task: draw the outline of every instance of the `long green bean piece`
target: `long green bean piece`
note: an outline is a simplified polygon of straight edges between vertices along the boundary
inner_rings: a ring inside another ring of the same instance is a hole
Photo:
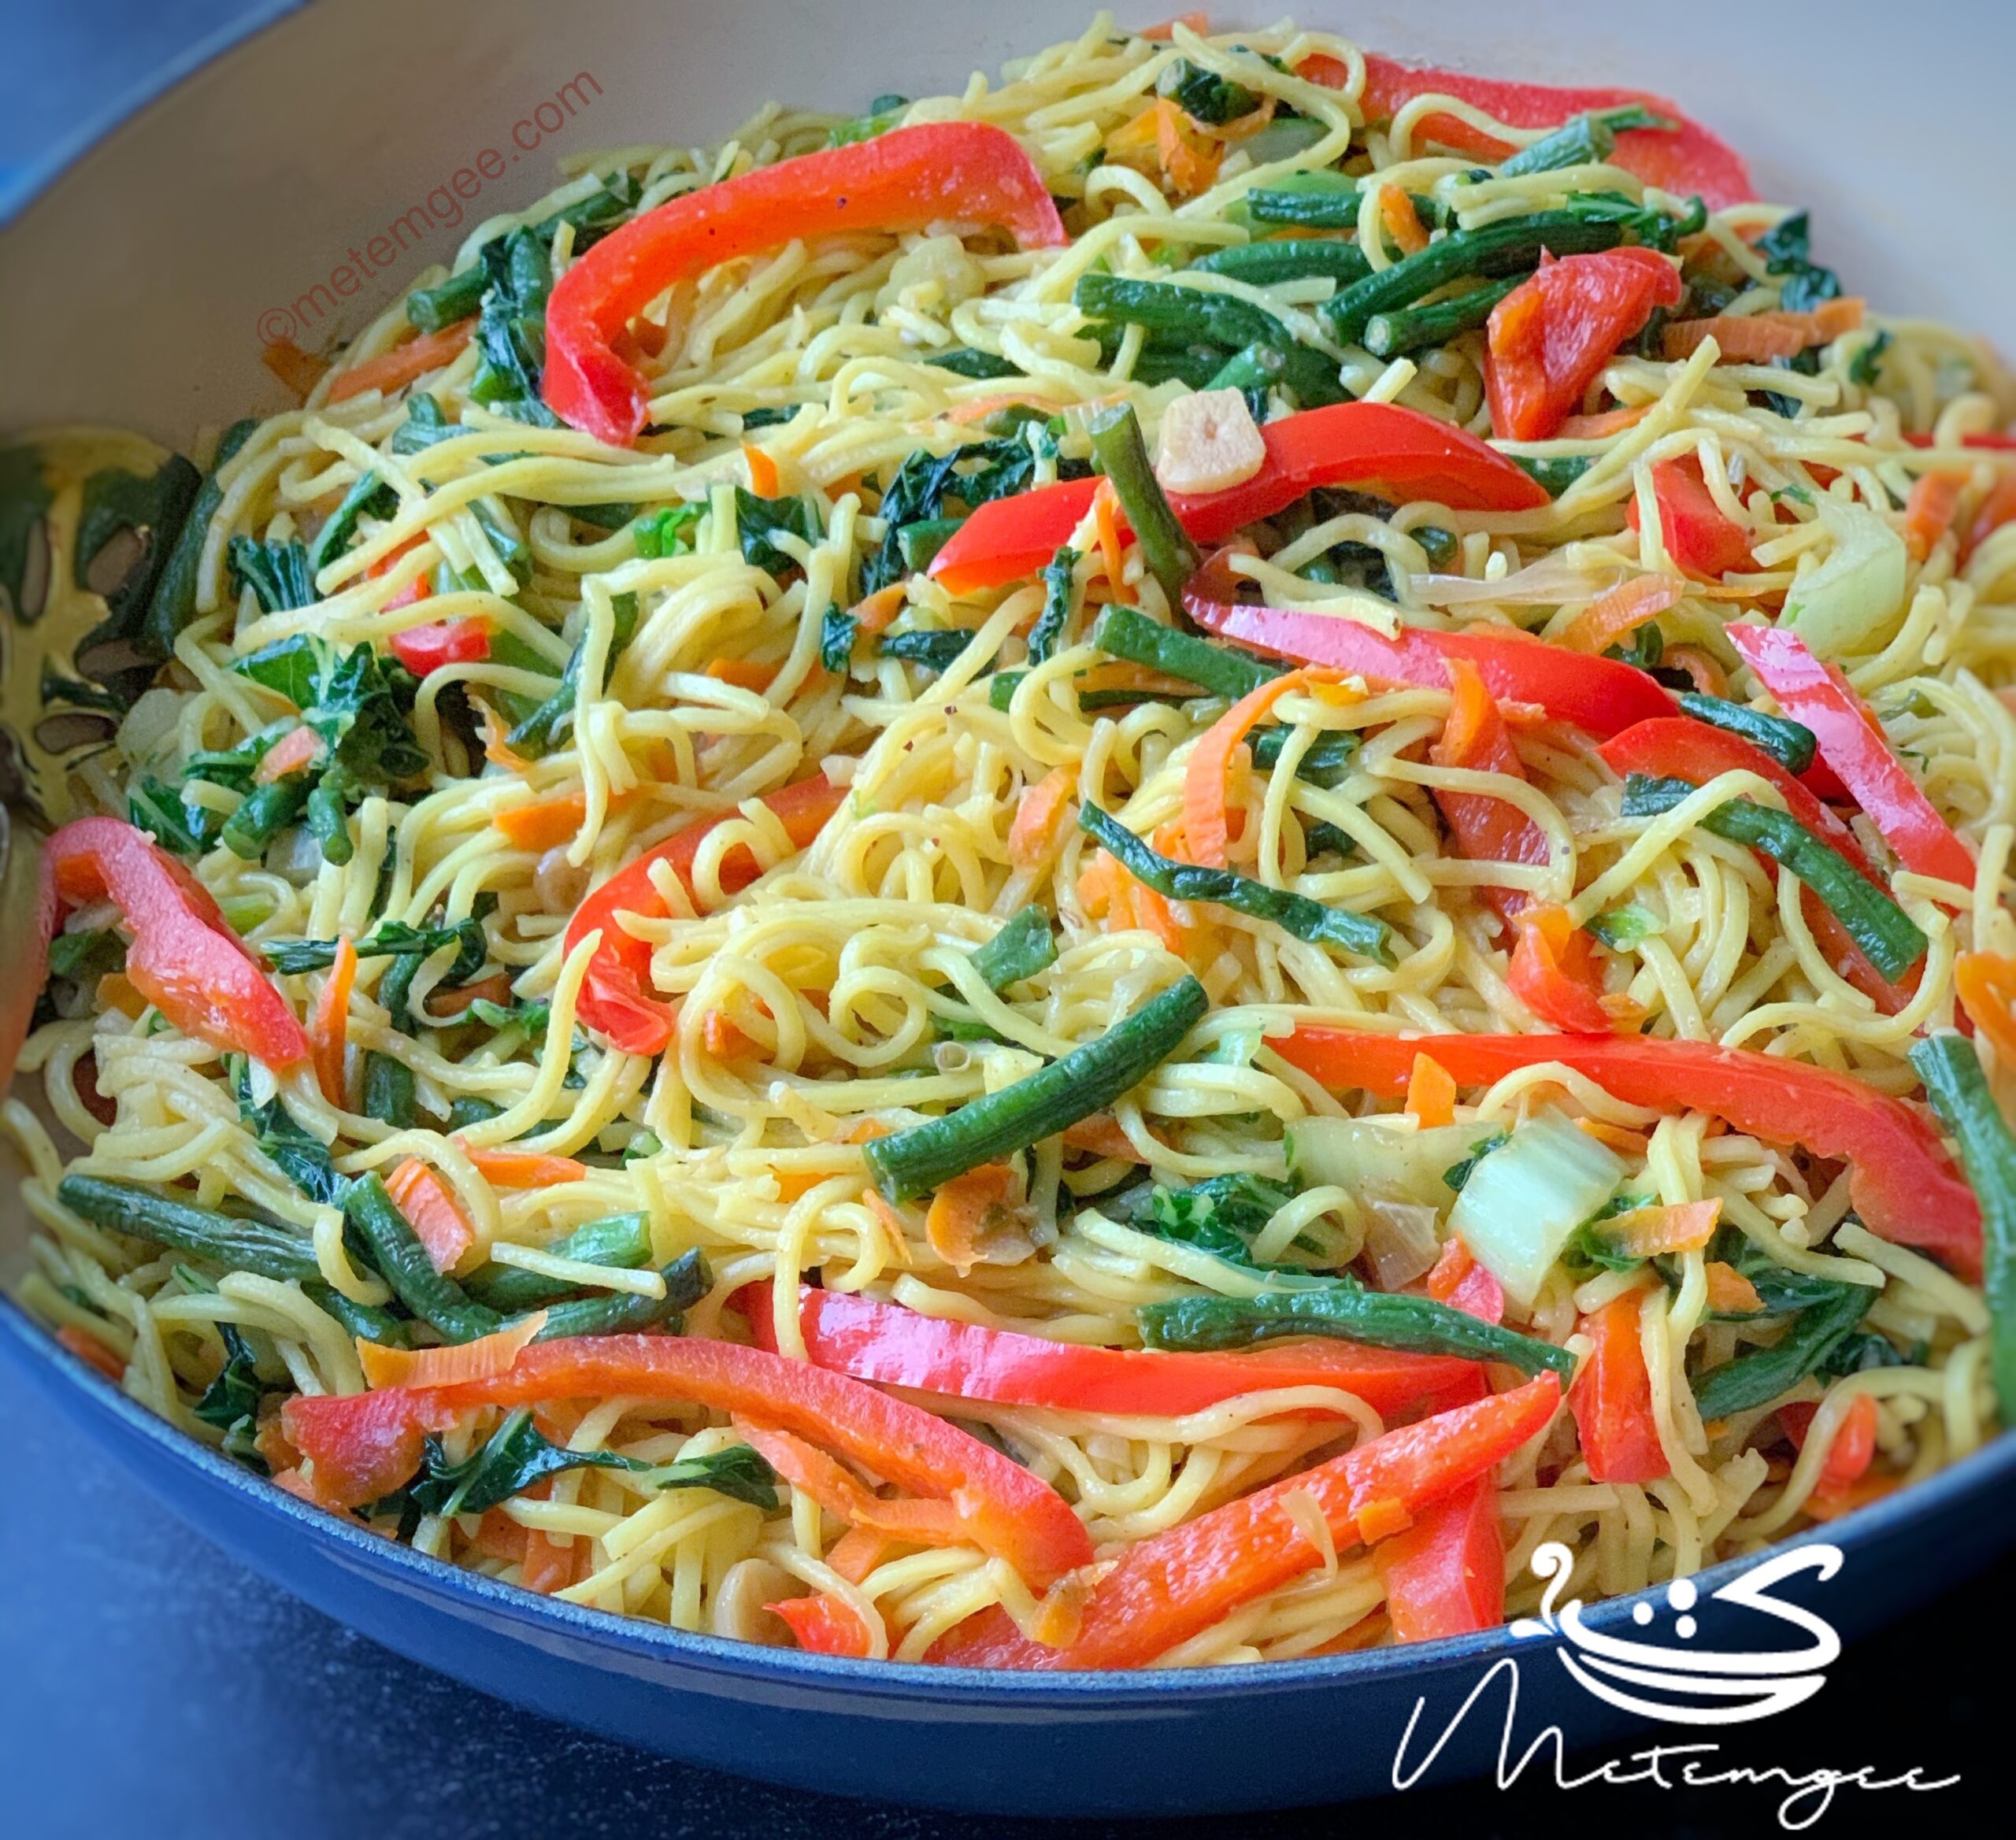
[[[1095,456],[1129,523],[1150,570],[1173,606],[1180,604],[1183,587],[1201,565],[1201,557],[1173,513],[1154,473],[1139,420],[1131,405],[1102,411],[1088,424]]]
[[[298,1283],[320,1277],[320,1269],[312,1244],[306,1236],[274,1221],[226,1215],[183,1203],[135,1183],[73,1173],[62,1178],[57,1192],[61,1203],[81,1217],[103,1228],[191,1254],[232,1270],[244,1271],[280,1283]]]
[[[1461,334],[1484,325],[1497,304],[1521,283],[1521,277],[1513,276],[1494,283],[1485,283],[1461,294],[1429,304],[1374,314],[1366,323],[1361,342],[1375,357],[1389,357],[1426,346],[1439,346]]]

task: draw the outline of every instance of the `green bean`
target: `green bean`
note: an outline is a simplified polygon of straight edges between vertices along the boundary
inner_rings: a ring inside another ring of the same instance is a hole
[[[1172,606],[1179,604],[1184,585],[1200,565],[1201,557],[1173,513],[1152,469],[1137,416],[1131,405],[1102,411],[1091,419],[1088,427],[1095,458],[1130,524],[1148,566]]]
[[[234,854],[247,861],[258,861],[276,836],[302,815],[312,785],[311,776],[298,772],[254,788],[226,820],[219,839]]]
[[[1138,324],[1155,336],[1185,344],[1215,343],[1236,348],[1257,342],[1286,348],[1295,342],[1275,317],[1238,297],[1170,283],[1132,280],[1094,272],[1081,276],[1073,292],[1073,303],[1091,320]]]
[[[1243,653],[1162,625],[1133,608],[1114,602],[1101,615],[1089,635],[1090,643],[1108,654],[1195,684],[1212,694],[1233,698],[1241,698],[1281,673]]]
[[[1684,692],[1677,698],[1684,714],[1736,735],[1758,746],[1791,775],[1802,775],[1812,766],[1817,752],[1816,738],[1810,729],[1790,719],[1755,710],[1739,702],[1703,694]]]
[[[100,1227],[196,1256],[232,1270],[241,1270],[280,1283],[298,1283],[321,1275],[312,1242],[292,1229],[272,1220],[230,1216],[188,1205],[135,1184],[74,1173],[61,1179],[57,1198],[75,1213]]]
[[[1269,388],[1284,381],[1290,367],[1282,351],[1273,346],[1252,345],[1235,354],[1209,380],[1207,387],[1211,389],[1235,388],[1245,391]]]
[[[1354,731],[1340,730],[1321,732],[1296,764],[1296,778],[1324,788],[1333,787],[1347,773],[1360,745],[1360,738]],[[1270,772],[1275,768],[1293,729],[1286,724],[1265,724],[1251,731],[1247,739],[1255,768]]]
[[[402,1061],[375,1050],[367,1051],[365,1059],[363,1101],[364,1114],[396,1129],[412,1128],[416,1120],[415,1076],[411,1068]]]
[[[1518,276],[1486,283],[1456,296],[1425,305],[1375,313],[1366,324],[1362,342],[1373,357],[1390,357],[1424,347],[1440,346],[1461,334],[1485,324],[1495,305],[1521,283]]]
[[[1818,896],[1877,970],[1893,983],[1929,949],[1925,935],[1888,894],[1866,879],[1844,856],[1786,813],[1744,798],[1723,802],[1700,820],[1703,827],[1735,842],[1760,850],[1786,868]],[[1698,789],[1684,779],[1652,778],[1633,772],[1626,779],[1622,814],[1631,817],[1652,816],[1673,809]]]
[[[675,1320],[711,1287],[711,1276],[704,1255],[695,1248],[661,1270],[666,1292],[661,1299],[623,1291],[580,1297],[552,1305],[547,1309],[546,1321],[535,1339],[541,1342],[588,1335],[630,1333],[664,1325],[684,1326]]]
[[[545,1249],[552,1257],[587,1264],[630,1269],[639,1268],[648,1261],[651,1248],[649,1214],[628,1212],[587,1222]],[[576,1294],[577,1285],[530,1270],[487,1261],[461,1281],[465,1291],[479,1304],[506,1315],[534,1309]]]
[[[1209,1009],[1209,998],[1199,982],[1188,975],[1099,1037],[1020,1080],[919,1126],[869,1142],[864,1153],[871,1174],[884,1198],[899,1203],[929,1192],[971,1168],[1018,1152],[1100,1110],[1136,1086],[1172,1053]]]
[[[991,990],[999,994],[1012,984],[1034,976],[1054,962],[1058,953],[1050,917],[1041,908],[1025,907],[999,929],[994,937],[972,953],[972,963]]]
[[[349,1335],[383,1346],[401,1347],[411,1346],[415,1324],[385,1309],[357,1303],[323,1280],[315,1279],[302,1283],[303,1292],[313,1303],[336,1320]]]
[[[1355,228],[1364,196],[1355,178],[1325,169],[1290,174],[1268,187],[1248,191],[1231,205],[1227,214],[1247,223],[1305,228],[1348,229]]]
[[[1198,867],[1166,858],[1099,807],[1088,802],[1080,811],[1080,827],[1119,861],[1129,874],[1167,899],[1212,903],[1279,926],[1306,943],[1334,945],[1389,968],[1395,963],[1388,925],[1377,918],[1331,908],[1292,890],[1277,889],[1232,871]]]
[[[1532,1375],[1550,1369],[1567,1379],[1574,1373],[1575,1359],[1565,1348],[1508,1330],[1432,1299],[1369,1290],[1351,1282],[1316,1289],[1266,1292],[1250,1298],[1191,1297],[1140,1306],[1136,1313],[1144,1343],[1151,1349],[1210,1352],[1241,1349],[1281,1338],[1322,1335],[1395,1350],[1507,1363]]]
[[[1351,285],[1318,309],[1340,342],[1359,342],[1372,317],[1410,305],[1441,287],[1472,277],[1495,278],[1532,272],[1544,252],[1558,256],[1609,250],[1627,240],[1644,212],[1625,217],[1559,209],[1453,232],[1385,268]]]
[[[1879,1293],[1874,1287],[1841,1284],[1836,1295],[1798,1312],[1775,1344],[1752,1349],[1694,1378],[1695,1401],[1703,1420],[1712,1421],[1765,1405],[1777,1399],[1821,1364],[1860,1323]]]
[[[953,347],[932,354],[925,361],[962,376],[977,379],[994,379],[1015,377],[1023,373],[1011,359],[971,348]]]
[[[1939,1032],[1917,1043],[1908,1056],[1940,1119],[1958,1146],[1968,1178],[1980,1201],[1983,1226],[1983,1286],[1990,1317],[1990,1368],[2004,1424],[2016,1419],[2016,1142],[1988,1084],[1973,1044],[1958,1033]]]
[[[502,1327],[504,1319],[496,1312],[473,1301],[453,1279],[440,1272],[375,1171],[355,1179],[344,1198],[345,1218],[368,1248],[372,1261],[401,1302],[451,1342],[472,1340]]]
[[[1343,284],[1357,281],[1370,272],[1369,261],[1355,241],[1317,238],[1262,241],[1221,249],[1191,265],[1192,271],[1227,276],[1260,287],[1313,277],[1329,277]]]
[[[1583,113],[1548,135],[1518,150],[1499,166],[1501,176],[1518,176],[1606,161],[1614,150],[1617,132],[1631,129],[1675,130],[1679,124],[1636,103],[1610,109]]]

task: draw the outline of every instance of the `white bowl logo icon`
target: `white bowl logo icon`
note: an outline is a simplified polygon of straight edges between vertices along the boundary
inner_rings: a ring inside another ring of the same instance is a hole
[[[1636,1642],[1603,1635],[1584,1625],[1580,1598],[1557,1611],[1555,1604],[1573,1567],[1573,1554],[1558,1542],[1548,1542],[1536,1550],[1531,1564],[1535,1575],[1549,1580],[1538,1619],[1524,1619],[1512,1625],[1514,1637],[1561,1636],[1559,1658],[1570,1675],[1590,1694],[1622,1710],[1666,1722],[1697,1726],[1734,1724],[1762,1718],[1802,1704],[1825,1685],[1824,1669],[1840,1657],[1842,1643],[1832,1626],[1810,1612],[1770,1597],[1770,1587],[1796,1572],[1812,1571],[1823,1581],[1836,1575],[1844,1560],[1839,1548],[1824,1544],[1806,1545],[1766,1560],[1712,1593],[1712,1601],[1758,1612],[1797,1628],[1809,1638],[1803,1646],[1756,1653],[1692,1648],[1699,1593],[1691,1579],[1676,1579],[1666,1591],[1672,1641]],[[1635,1623],[1649,1630],[1659,1619],[1651,1603],[1640,1602],[1632,1612]]]

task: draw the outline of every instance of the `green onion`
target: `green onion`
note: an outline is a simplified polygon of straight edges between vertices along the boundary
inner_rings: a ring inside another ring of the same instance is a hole
[[[1179,604],[1183,586],[1200,566],[1201,557],[1173,513],[1153,472],[1137,416],[1131,405],[1101,412],[1088,424],[1095,455],[1130,524],[1148,566],[1172,605]]]
[[[998,994],[1014,983],[1034,976],[1054,962],[1058,956],[1050,918],[1041,908],[1025,907],[1000,928],[995,936],[972,954],[972,963],[991,989]]]
[[[452,1342],[472,1340],[502,1327],[503,1317],[474,1301],[454,1281],[436,1269],[428,1252],[374,1171],[353,1181],[343,1201],[345,1216],[367,1246],[373,1264],[403,1305]]]
[[[1421,348],[1442,345],[1460,334],[1484,325],[1496,305],[1521,282],[1517,276],[1479,286],[1458,295],[1429,304],[1377,313],[1366,322],[1362,342],[1374,357],[1389,357]]]
[[[1168,899],[1215,904],[1278,926],[1308,943],[1334,945],[1391,968],[1395,963],[1389,926],[1376,918],[1329,907],[1293,891],[1277,889],[1233,872],[1183,864],[1164,857],[1099,806],[1088,803],[1080,809],[1080,827],[1117,858],[1133,877]]]
[[[62,1178],[57,1198],[72,1212],[102,1228],[201,1257],[230,1269],[244,1271],[281,1283],[298,1283],[320,1277],[320,1268],[312,1244],[306,1237],[275,1221],[228,1216],[180,1202],[135,1184],[74,1173]]]
[[[1133,608],[1113,602],[1103,611],[1088,637],[1091,644],[1108,654],[1198,685],[1214,695],[1237,699],[1280,675],[1277,670],[1246,654],[1160,624]]]
[[[1812,731],[1791,719],[1760,712],[1731,700],[1694,692],[1682,692],[1676,698],[1684,713],[1695,719],[1735,734],[1758,746],[1791,775],[1802,775],[1811,767],[1816,755],[1817,742]]]
[[[1518,176],[1586,165],[1607,159],[1614,150],[1617,132],[1634,129],[1675,130],[1679,124],[1636,103],[1614,109],[1584,113],[1545,137],[1525,146],[1501,164],[1499,171],[1502,176]]]
[[[1395,1350],[1507,1363],[1532,1375],[1548,1370],[1569,1379],[1575,1358],[1564,1348],[1508,1330],[1429,1298],[1378,1292],[1345,1283],[1317,1289],[1262,1293],[1253,1298],[1195,1297],[1143,1305],[1136,1312],[1143,1341],[1150,1349],[1206,1352],[1237,1349],[1280,1338],[1319,1335]]]
[[[1768,1347],[1754,1349],[1695,1378],[1692,1390],[1702,1420],[1713,1421],[1762,1406],[1777,1399],[1820,1365],[1858,1325],[1879,1293],[1876,1287],[1841,1284],[1833,1296],[1799,1312],[1777,1342]]]
[[[1293,239],[1254,242],[1221,249],[1191,265],[1192,271],[1225,276],[1258,287],[1313,277],[1329,277],[1343,284],[1358,281],[1370,272],[1369,261],[1355,241],[1332,239]]]
[[[1099,1038],[1082,1045],[1033,1074],[920,1126],[870,1142],[863,1152],[876,1186],[886,1199],[899,1203],[928,1192],[968,1169],[1027,1148],[1105,1108],[1136,1086],[1172,1053],[1210,1007],[1208,996],[1195,977],[1185,976]]]
[[[1702,827],[1732,842],[1760,850],[1790,871],[1822,900],[1877,969],[1893,983],[1925,953],[1929,943],[1924,934],[1889,895],[1862,875],[1845,857],[1785,813],[1743,798],[1728,801],[1701,819]],[[1655,779],[1633,772],[1626,779],[1622,815],[1629,817],[1651,817],[1673,809],[1699,789],[1683,779]]]
[[[1908,1056],[1943,1124],[1959,1146],[1967,1175],[1981,1204],[1984,1233],[1984,1288],[1990,1315],[1991,1371],[2005,1423],[2016,1416],[2016,1144],[1985,1078],[1973,1044],[1958,1033],[1940,1032],[1918,1042]]]

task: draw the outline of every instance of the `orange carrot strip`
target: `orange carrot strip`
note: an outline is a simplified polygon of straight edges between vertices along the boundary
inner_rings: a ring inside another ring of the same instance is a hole
[[[1408,1084],[1405,1109],[1424,1130],[1453,1123],[1456,1085],[1452,1075],[1438,1062],[1425,1052],[1416,1053]]]
[[[1649,413],[1655,404],[1647,403],[1586,415],[1569,416],[1556,431],[1556,439],[1602,440],[1633,426]]]
[[[873,637],[887,629],[906,603],[908,583],[899,581],[867,595],[850,610],[860,634]]]
[[[1429,238],[1410,198],[1397,187],[1388,185],[1380,193],[1381,227],[1389,239],[1403,255],[1417,253],[1428,246]]]
[[[1952,528],[1967,475],[1956,471],[1942,470],[1926,472],[1914,480],[1906,504],[1904,534],[1908,552],[1913,560],[1922,562]]]
[[[1704,340],[1713,336],[1725,362],[1762,363],[1795,356],[1813,345],[1825,342],[1862,324],[1864,303],[1858,298],[1829,300],[1813,313],[1769,312],[1747,316],[1718,316],[1669,323],[1662,331],[1662,355],[1670,361],[1689,357]]]
[[[1101,1112],[1067,1127],[1061,1135],[1066,1147],[1092,1153],[1100,1157],[1140,1163],[1145,1160],[1113,1113]]]
[[[402,1161],[386,1180],[387,1191],[422,1242],[437,1271],[450,1272],[476,1241],[476,1234],[451,1187],[432,1167],[413,1157]]]
[[[1569,650],[1595,656],[1677,603],[1687,591],[1687,583],[1674,576],[1647,574],[1634,577],[1593,601],[1562,630],[1555,642]]]
[[[1005,1161],[984,1164],[968,1170],[939,1186],[929,1206],[925,1223],[926,1238],[933,1249],[962,1276],[982,1258],[986,1238],[1006,1209],[1012,1208],[1019,1192],[1020,1179],[1012,1166]]]
[[[428,372],[447,366],[469,342],[477,321],[472,317],[432,333],[423,335],[343,371],[332,383],[326,399],[333,403],[376,388],[387,395]]]
[[[340,1109],[346,1108],[345,1068],[348,1007],[358,967],[358,955],[349,935],[339,936],[331,968],[324,982],[307,1029],[317,1082],[325,1099]]]
[[[83,1329],[66,1324],[56,1330],[55,1338],[64,1348],[116,1384],[123,1383],[126,1365],[112,1348]]]
[[[830,1568],[850,1583],[858,1584],[880,1563],[893,1543],[887,1536],[862,1527],[850,1527],[828,1552],[826,1561]]]
[[[701,1026],[702,1044],[708,1053],[717,1059],[729,1061],[748,1058],[762,1052],[760,1046],[722,1011],[710,1011],[703,1016]]]
[[[1070,809],[1078,785],[1077,771],[1068,766],[1058,766],[1022,795],[1010,828],[1007,846],[1010,863],[1017,869],[1027,871],[1039,868],[1054,854],[1060,832]]]
[[[1955,961],[1954,975],[1955,991],[1970,1020],[1994,1046],[1998,1057],[2005,1064],[2016,1064],[2016,959],[1982,951],[1961,953]]]
[[[1106,576],[1117,595],[1127,593],[1122,578],[1122,551],[1117,524],[1117,501],[1108,481],[1102,476],[1094,494],[1093,506],[1097,536]]]
[[[368,1386],[372,1389],[448,1386],[491,1379],[510,1372],[521,1351],[536,1338],[547,1321],[543,1309],[517,1320],[494,1333],[465,1342],[415,1350],[383,1345],[358,1338],[358,1356]]]
[[[573,1158],[533,1153],[472,1148],[457,1138],[456,1142],[478,1172],[495,1187],[514,1189],[536,1189],[584,1179],[588,1172],[585,1165]]]
[[[712,679],[760,693],[767,691],[781,669],[781,665],[761,664],[750,661],[717,657],[706,666],[705,674]]]
[[[513,847],[540,853],[575,839],[587,817],[586,792],[577,790],[528,804],[510,807],[496,813],[492,820],[495,827]]]
[[[323,743],[316,731],[304,724],[291,731],[269,749],[256,766],[254,777],[256,784],[267,785],[312,765],[320,756]]]
[[[1183,806],[1183,827],[1191,861],[1202,867],[1223,868],[1228,865],[1229,777],[1238,752],[1247,735],[1284,695],[1317,683],[1337,682],[1340,674],[1325,668],[1310,668],[1288,672],[1260,686],[1240,699],[1193,745],[1185,772]]]
[[[282,338],[263,346],[261,361],[289,390],[303,401],[313,391],[328,368],[326,360],[304,353],[288,339]]]
[[[751,443],[743,442],[741,449],[748,468],[751,491],[758,497],[768,499],[777,498],[780,492],[780,476],[776,463],[765,450]]]
[[[1710,1310],[1718,1314],[1749,1314],[1762,1311],[1763,1301],[1751,1280],[1725,1261],[1707,1261],[1704,1271],[1707,1283],[1707,1302]]]
[[[1638,1209],[1604,1224],[1601,1230],[1605,1241],[1632,1257],[1647,1258],[1669,1253],[1699,1250],[1708,1244],[1719,1221],[1722,1205],[1719,1198],[1701,1201]]]
[[[1727,689],[1727,676],[1718,663],[1703,650],[1693,646],[1673,646],[1666,650],[1664,661],[1676,668],[1684,671],[1692,680],[1696,692],[1720,698],[1725,695]]]

